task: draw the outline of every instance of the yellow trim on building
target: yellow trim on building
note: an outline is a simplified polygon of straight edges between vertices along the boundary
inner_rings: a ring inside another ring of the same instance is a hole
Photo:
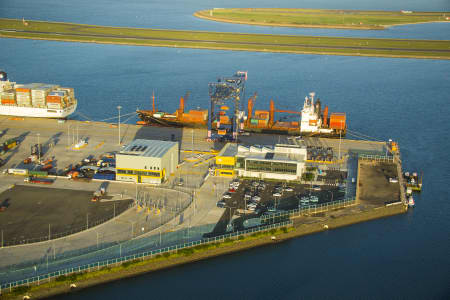
[[[230,165],[234,166],[236,161],[236,159],[235,157],[225,156],[216,156],[216,164],[221,165]]]
[[[142,169],[132,169],[122,168],[118,168],[117,167],[116,172],[116,176],[139,176],[149,178],[160,178],[164,177],[165,170],[163,168],[163,171],[154,170]],[[117,172],[117,171],[122,170],[124,171],[127,170],[142,172],[148,172],[159,173],[159,176],[142,175],[138,174],[124,174]]]
[[[235,171],[231,169],[216,169],[215,172],[215,176],[229,177],[233,177],[235,173]]]

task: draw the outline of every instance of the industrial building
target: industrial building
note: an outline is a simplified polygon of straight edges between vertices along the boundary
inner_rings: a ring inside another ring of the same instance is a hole
[[[304,170],[307,153],[306,147],[295,145],[276,144],[275,146],[245,146],[228,143],[216,157],[216,165],[215,176],[232,176],[237,175],[243,177],[250,177],[264,179],[295,180],[300,180]]]
[[[137,139],[128,144],[123,150],[116,154],[116,180],[140,183],[160,184],[166,180],[171,173],[174,173],[179,162],[179,146],[177,142]]]

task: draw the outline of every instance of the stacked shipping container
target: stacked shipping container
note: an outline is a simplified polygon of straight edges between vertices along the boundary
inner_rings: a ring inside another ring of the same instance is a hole
[[[183,122],[198,123],[205,123],[208,117],[208,111],[206,110],[191,110],[187,113],[183,113],[181,117],[181,121]]]
[[[32,104],[34,107],[46,107],[46,98],[49,92],[58,87],[59,86],[53,85],[44,85],[37,88],[35,88],[31,90]]]
[[[0,81],[0,97],[2,105],[10,105],[25,106],[41,108],[62,109],[72,104],[73,100],[75,97],[73,88],[63,88],[56,85],[37,83],[18,85],[13,82],[5,81]]]
[[[269,111],[259,110],[255,110],[254,116],[251,118],[250,123],[253,126],[255,126],[259,128],[264,128],[268,127],[269,117]]]

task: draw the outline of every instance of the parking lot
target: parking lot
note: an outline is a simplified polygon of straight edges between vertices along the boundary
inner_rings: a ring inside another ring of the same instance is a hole
[[[217,206],[224,208],[224,212],[220,220],[214,229],[213,234],[218,234],[233,230],[242,230],[252,225],[244,223],[245,220],[255,218],[265,214],[296,209],[303,206],[326,203],[337,200],[343,199],[345,192],[345,187],[334,184],[306,184],[295,182],[288,183],[279,181],[265,180],[236,179],[230,183],[228,191],[223,194],[222,199],[218,201]],[[233,228],[230,227],[230,220],[233,220]],[[333,176],[337,175],[332,172]]]

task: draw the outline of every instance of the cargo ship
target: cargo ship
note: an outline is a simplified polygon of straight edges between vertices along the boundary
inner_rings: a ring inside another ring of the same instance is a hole
[[[136,123],[139,125],[160,126],[169,127],[191,127],[195,128],[202,127],[207,127],[208,117],[208,110],[191,110],[187,113],[184,112],[184,105],[185,101],[188,97],[188,94],[180,98],[179,108],[175,112],[171,114],[157,110],[155,106],[155,96],[153,92],[152,97],[152,110],[137,110],[137,114],[141,120]]]
[[[314,101],[315,93],[310,93],[309,97],[306,97],[303,104],[303,108],[300,112],[294,111],[275,109],[275,104],[273,100],[270,100],[270,110],[253,110],[254,103],[256,99],[256,94],[248,100],[247,111],[247,116],[244,112],[240,112],[239,118],[240,130],[248,132],[275,134],[300,135],[305,136],[336,137],[345,136],[346,130],[346,113],[332,113],[328,117],[328,109],[327,105],[322,112],[320,100]],[[136,123],[140,125],[176,127],[208,127],[208,110],[191,110],[186,113],[184,112],[185,98],[181,97],[179,107],[175,112],[171,114],[159,111],[155,107],[155,98],[153,94],[153,110],[137,110],[137,114],[141,120]],[[211,127],[217,130],[219,135],[224,135],[228,132],[222,126],[234,124],[233,118],[226,115],[229,108],[225,106],[221,106],[217,114],[211,118],[212,122]],[[279,120],[275,120],[275,113],[282,113],[295,114],[299,117],[298,121],[288,122]]]
[[[247,115],[243,130],[249,132],[272,133],[294,135],[326,137],[335,138],[333,137],[345,136],[346,130],[346,113],[332,113],[328,117],[328,108],[326,105],[322,112],[321,103],[319,99],[315,100],[315,93],[311,92],[304,100],[302,111],[295,111],[279,109],[275,109],[275,104],[273,100],[270,100],[270,107],[269,111],[259,110],[255,110],[254,115],[253,114],[254,96],[248,100]],[[277,120],[274,118],[276,112],[281,113],[293,114],[298,116],[298,121],[289,122]]]
[[[6,72],[0,71],[0,115],[5,115],[23,117],[50,118],[56,118],[63,119],[74,113],[77,107],[77,101],[74,95],[74,88],[69,88],[61,87],[57,85],[40,83],[22,84],[17,84],[8,80]]]

